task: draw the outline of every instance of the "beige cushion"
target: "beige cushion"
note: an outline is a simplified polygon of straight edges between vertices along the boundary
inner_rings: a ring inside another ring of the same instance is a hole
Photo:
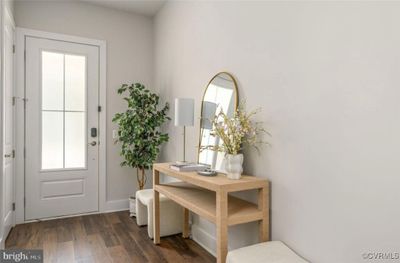
[[[182,232],[183,220],[183,208],[179,205],[173,201],[161,194],[160,195],[160,236],[167,236],[177,234]],[[136,221],[139,226],[147,225],[148,234],[150,238],[153,238],[153,200],[154,196],[153,189],[145,189],[136,192]]]
[[[279,241],[272,241],[268,242],[265,242],[233,250],[228,253],[226,263],[242,263],[244,262],[249,263],[305,263],[309,262],[299,256],[295,253],[283,243]]]
[[[140,200],[144,205],[148,206],[150,201],[153,200],[154,194],[153,189],[144,189],[136,192],[136,198]],[[162,194],[159,194],[161,203],[163,201],[170,200]]]

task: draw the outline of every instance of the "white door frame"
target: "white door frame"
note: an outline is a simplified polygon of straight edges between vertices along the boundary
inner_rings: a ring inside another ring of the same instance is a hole
[[[4,67],[4,41],[4,27],[6,24],[6,22],[9,23],[13,26],[14,30],[16,27],[12,13],[8,5],[6,5],[4,1],[1,1],[0,6],[0,59],[0,120],[0,154],[1,152],[0,161],[0,200],[2,200],[4,194],[2,190],[3,186],[1,181],[3,181],[3,158],[4,160],[3,151],[3,120],[3,100],[2,93],[3,95],[4,84],[3,80],[5,70]],[[0,202],[0,213],[1,217],[0,226],[0,249],[3,249],[5,245],[5,237],[3,231],[4,231],[2,223],[3,221],[3,208],[2,206],[3,202]],[[15,57],[14,59],[13,65],[14,79],[13,83],[15,86]],[[13,178],[13,184],[15,187],[15,169],[12,170],[14,171]],[[15,224],[15,212],[12,219],[13,226]],[[15,194],[15,188],[14,190],[14,196]],[[14,162],[15,165],[15,159]]]
[[[3,80],[2,76],[3,68],[2,61],[0,61],[0,138],[2,138],[3,123],[2,114],[2,109],[3,105],[2,100],[3,100],[2,96],[3,90]],[[4,1],[1,1],[0,4],[0,53],[0,57],[2,57],[3,44],[3,15]],[[2,184],[3,176],[3,158],[1,155],[0,160],[0,197],[3,198]],[[4,249],[5,243],[4,237],[3,236],[3,223],[1,219],[0,221],[0,249]],[[0,153],[3,153],[3,140],[0,140]],[[1,203],[0,201],[0,216],[3,212],[2,201]]]
[[[48,32],[40,31],[17,27],[16,32],[16,74],[17,78],[16,83],[16,91],[15,95],[16,99],[16,160],[15,158],[16,166],[16,224],[25,223],[25,209],[24,205],[25,191],[25,162],[24,158],[25,136],[25,116],[24,112],[25,100],[25,40],[27,36],[69,42],[96,46],[99,47],[99,106],[101,106],[101,110],[99,114],[99,170],[99,212],[105,212],[106,208],[106,42],[102,40],[98,40]]]

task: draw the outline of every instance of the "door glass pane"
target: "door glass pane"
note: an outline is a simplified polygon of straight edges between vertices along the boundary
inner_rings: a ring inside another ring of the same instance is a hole
[[[42,114],[42,169],[56,169],[63,168],[63,112],[51,112],[43,111]]]
[[[65,109],[75,111],[84,111],[86,107],[86,91],[86,56],[70,55],[65,55]]]
[[[65,168],[80,168],[85,167],[86,149],[86,127],[85,112],[65,112]]]
[[[64,55],[59,53],[50,52],[42,51],[42,110],[63,110],[64,105],[63,101],[64,77]]]
[[[42,169],[86,168],[86,143],[87,138],[86,131],[86,57],[84,56],[42,51],[42,73],[41,78],[42,108]]]

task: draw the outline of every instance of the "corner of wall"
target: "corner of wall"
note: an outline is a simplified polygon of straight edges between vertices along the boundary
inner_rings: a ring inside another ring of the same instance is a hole
[[[215,236],[214,236],[201,227],[201,225],[197,224],[192,224],[191,227],[191,238],[211,254],[216,257],[216,246],[217,244]],[[230,247],[228,244],[228,251],[232,249]]]
[[[6,10],[9,14],[14,22],[15,20],[15,15],[14,2],[16,1],[12,0],[8,0],[4,2],[4,6]]]
[[[191,227],[191,231],[192,239],[211,254],[216,257],[216,240],[214,236],[210,234],[199,226],[198,224],[192,224]]]

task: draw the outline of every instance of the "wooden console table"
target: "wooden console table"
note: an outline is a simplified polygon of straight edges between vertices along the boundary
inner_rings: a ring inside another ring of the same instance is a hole
[[[169,168],[170,163],[158,163],[153,165],[153,177],[154,199],[153,211],[154,227],[154,244],[160,244],[160,211],[159,194],[161,193],[182,206],[184,209],[184,214],[183,237],[189,238],[189,210],[199,215],[216,224],[217,242],[217,263],[224,263],[227,255],[228,230],[228,226],[255,221],[259,221],[259,242],[269,241],[269,184],[268,180],[259,178],[252,176],[244,176],[239,180],[233,180],[227,179],[225,175],[219,174],[214,177],[209,177],[201,176],[194,172],[178,172]],[[229,195],[230,192],[243,191],[253,189],[258,189],[258,205],[249,202]],[[182,181],[178,183],[160,184],[159,179],[160,173],[176,178]]]

